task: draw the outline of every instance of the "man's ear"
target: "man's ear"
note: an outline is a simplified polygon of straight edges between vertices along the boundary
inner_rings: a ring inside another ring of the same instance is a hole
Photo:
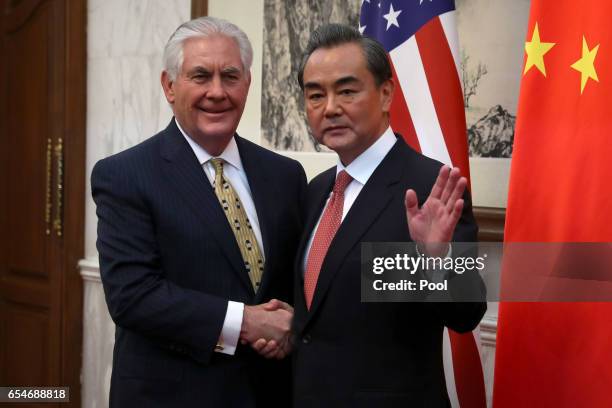
[[[167,100],[169,104],[173,104],[175,100],[175,95],[173,86],[174,82],[170,78],[170,76],[168,72],[164,70],[161,75],[161,84]]]
[[[395,85],[392,79],[388,79],[380,85],[381,94],[381,98],[382,108],[383,112],[390,112],[391,102],[392,104],[393,97],[395,90]]]

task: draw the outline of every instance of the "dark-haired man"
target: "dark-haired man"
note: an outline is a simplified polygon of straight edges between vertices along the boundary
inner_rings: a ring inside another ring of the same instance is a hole
[[[294,402],[296,408],[315,407],[449,407],[442,361],[442,338],[444,326],[462,332],[473,330],[486,310],[486,303],[439,304],[431,303],[360,303],[360,242],[393,242],[416,241],[419,248],[429,256],[448,255],[450,241],[475,241],[477,229],[465,189],[467,183],[457,169],[451,169],[412,150],[389,128],[389,111],[394,90],[391,69],[385,52],[380,44],[349,27],[338,25],[325,25],[313,33],[299,72],[299,81],[303,90],[308,121],[315,138],[338,154],[338,164],[315,178],[308,187],[306,226],[298,252],[299,271],[296,280],[294,327],[296,339],[294,354]]]

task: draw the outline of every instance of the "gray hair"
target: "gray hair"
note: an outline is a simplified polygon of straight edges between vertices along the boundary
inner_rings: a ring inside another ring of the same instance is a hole
[[[208,37],[214,35],[223,35],[234,39],[239,47],[242,64],[245,71],[250,70],[253,57],[253,52],[251,44],[246,34],[238,27],[232,23],[222,19],[205,16],[181,24],[171,36],[165,46],[163,56],[164,70],[168,72],[170,78],[173,82],[178,75],[183,63],[183,46],[185,41],[191,38],[202,37]]]
[[[367,67],[373,76],[377,87],[386,81],[392,78],[392,69],[386,52],[383,46],[377,41],[369,37],[363,36],[356,29],[346,25],[338,24],[326,24],[319,27],[312,33],[301,61],[298,72],[298,81],[301,89],[304,90],[303,76],[306,63],[313,52],[320,48],[330,48],[344,44],[353,43],[360,46],[366,60]]]

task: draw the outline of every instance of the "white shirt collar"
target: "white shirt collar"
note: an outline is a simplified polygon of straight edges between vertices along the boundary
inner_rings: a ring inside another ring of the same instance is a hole
[[[379,139],[355,159],[346,167],[338,159],[337,170],[337,175],[340,171],[344,170],[355,180],[364,186],[375,170],[397,141],[397,138],[389,126]]]
[[[224,151],[217,157],[221,158],[226,162],[243,172],[243,168],[238,149],[235,137],[232,137],[229,142]],[[215,157],[211,155],[197,143],[188,135],[185,132],[175,117],[175,121],[181,133],[185,138],[194,152],[200,164],[203,165]]]

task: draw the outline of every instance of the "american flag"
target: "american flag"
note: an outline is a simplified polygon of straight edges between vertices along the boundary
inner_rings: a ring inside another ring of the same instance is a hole
[[[389,54],[392,65],[396,90],[391,110],[391,126],[395,132],[400,133],[413,148],[427,156],[449,165],[459,167],[463,175],[470,179],[465,114],[459,68],[459,50],[455,16],[454,0],[362,0],[359,30],[362,34],[376,39],[381,42]],[[451,331],[445,331],[445,369],[447,386],[453,407],[474,408],[487,407],[482,364],[478,347],[479,332],[475,332],[462,335]]]
[[[443,163],[459,167],[463,175],[469,178],[469,167],[464,106],[459,71],[459,51],[455,17],[455,6],[453,0],[362,0],[359,29],[362,34],[376,39],[381,42],[389,53],[394,70],[394,79],[399,88],[394,100],[391,115],[391,127],[403,136],[410,145],[424,154]]]

